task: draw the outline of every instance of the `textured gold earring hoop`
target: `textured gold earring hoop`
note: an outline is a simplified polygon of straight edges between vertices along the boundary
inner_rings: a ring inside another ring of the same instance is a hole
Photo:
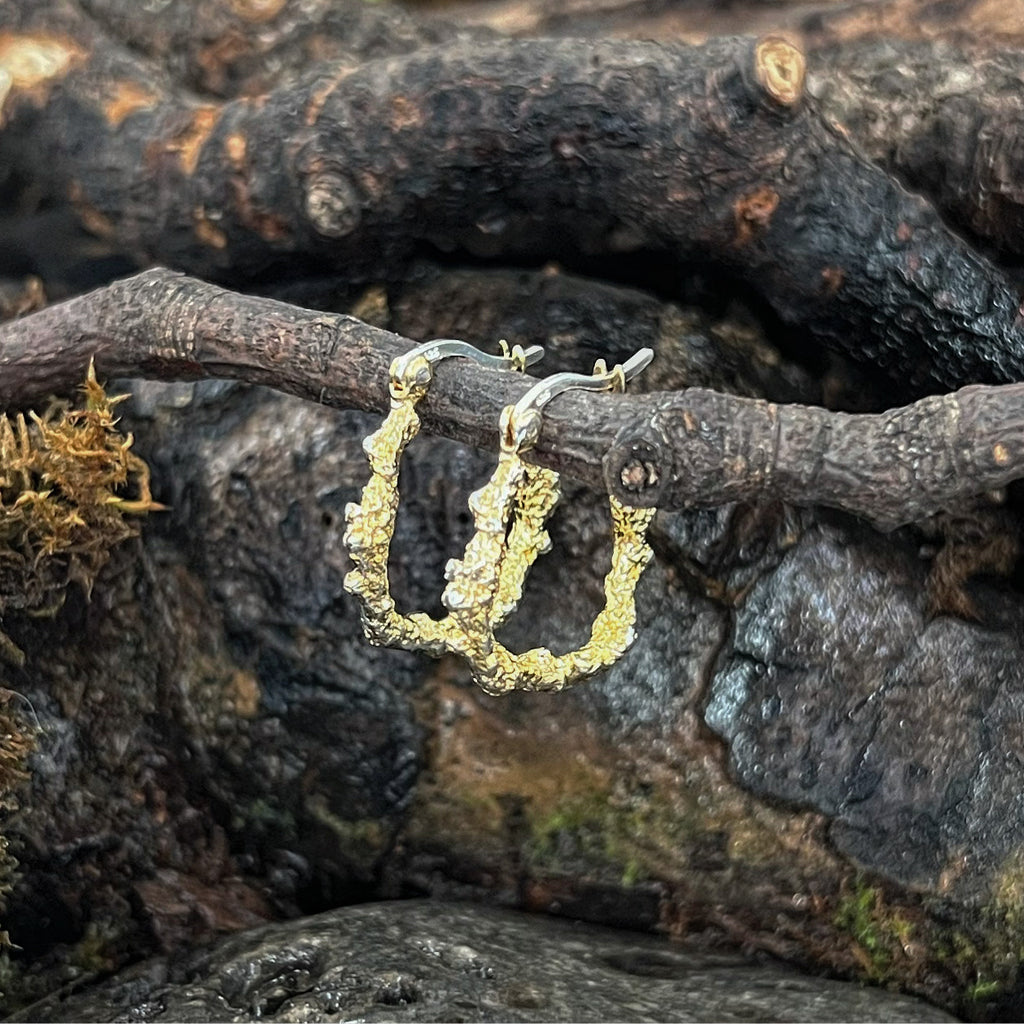
[[[515,690],[560,690],[616,662],[634,640],[635,587],[654,553],[646,541],[646,532],[657,510],[628,507],[610,495],[613,536],[612,565],[604,580],[605,606],[594,621],[589,641],[576,651],[557,656],[543,646],[515,655],[494,637],[494,628],[518,603],[525,572],[514,574],[520,582],[518,591],[506,590],[500,584],[503,558],[513,557],[505,536],[511,540],[520,524],[538,542],[547,540],[542,526],[558,498],[557,474],[525,464],[520,455],[535,443],[540,432],[542,408],[556,396],[572,389],[623,391],[626,382],[649,365],[654,353],[645,348],[609,372],[600,360],[592,376],[559,373],[537,384],[516,404],[502,411],[500,460],[489,482],[469,498],[477,529],[461,560],[450,560],[445,572],[449,582],[442,599],[460,630],[452,635],[458,651],[469,660],[474,679],[486,692],[496,695]]]
[[[390,410],[382,426],[362,442],[371,467],[371,478],[363,490],[360,502],[347,504],[345,511],[347,528],[342,540],[355,566],[344,578],[343,588],[358,599],[364,633],[371,644],[425,650],[438,656],[450,647],[446,640],[454,624],[447,619],[438,621],[423,613],[400,615],[390,594],[388,560],[399,500],[399,472],[402,453],[421,428],[416,405],[427,393],[436,363],[446,358],[464,357],[491,368],[523,370],[544,356],[541,346],[515,347],[510,351],[502,341],[503,356],[489,355],[464,342],[444,339],[421,344],[393,361],[389,371]],[[525,553],[512,559],[510,566],[523,565],[524,576],[537,554],[526,551],[537,546],[528,535],[521,535],[517,542]],[[507,581],[508,588],[521,591],[522,582]]]

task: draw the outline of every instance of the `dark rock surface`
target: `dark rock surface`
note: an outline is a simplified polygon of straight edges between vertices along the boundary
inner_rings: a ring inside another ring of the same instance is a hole
[[[361,1021],[770,1021],[825,1020],[914,1022],[954,1020],[926,1003],[873,988],[805,976],[780,966],[736,956],[692,953],[662,940],[478,906],[442,904],[426,901],[396,901],[348,908],[242,933],[198,954],[147,962],[79,994],[56,995],[33,1006],[11,1020],[56,1021]]]
[[[773,573],[758,580],[737,614],[731,649],[711,684],[706,721],[729,742],[731,760],[744,786],[753,792],[818,809],[831,819],[830,835],[839,850],[899,881],[937,891],[955,889],[963,897],[984,896],[992,878],[1010,869],[1024,841],[1024,767],[1018,740],[1024,685],[1024,608],[1006,588],[979,585],[974,591],[980,622],[947,615],[930,618],[924,597],[927,566],[910,544],[882,536],[857,524],[820,517]]]

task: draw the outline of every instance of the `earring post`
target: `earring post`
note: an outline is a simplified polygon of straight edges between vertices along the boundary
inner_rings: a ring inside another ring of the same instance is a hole
[[[544,355],[543,346],[533,345],[524,350],[516,346],[510,354],[496,355],[483,352],[467,342],[454,339],[435,339],[416,346],[396,358],[391,365],[391,378],[402,378],[408,373],[414,361],[424,358],[431,367],[442,360],[454,357],[468,358],[485,367],[495,369],[512,369],[519,365],[530,366],[539,361]]]
[[[607,371],[603,360],[599,360],[592,375],[570,372],[557,373],[537,382],[514,405],[507,408],[503,421],[507,428],[502,434],[520,451],[531,447],[539,434],[541,410],[555,398],[569,390],[582,390],[596,392],[623,389],[626,381],[633,379],[650,364],[654,356],[653,350],[644,347],[622,363]]]

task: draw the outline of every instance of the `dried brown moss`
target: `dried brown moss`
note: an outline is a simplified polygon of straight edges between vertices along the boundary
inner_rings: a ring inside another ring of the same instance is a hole
[[[91,365],[83,389],[83,408],[72,408],[66,403],[54,401],[44,414],[0,416],[0,620],[12,611],[38,615],[52,614],[62,605],[68,584],[75,581],[88,592],[114,545],[138,533],[138,526],[130,517],[163,507],[151,499],[148,466],[130,450],[133,438],[119,432],[113,410],[122,397],[107,397]],[[24,661],[24,653],[0,629],[0,656],[20,664]]]

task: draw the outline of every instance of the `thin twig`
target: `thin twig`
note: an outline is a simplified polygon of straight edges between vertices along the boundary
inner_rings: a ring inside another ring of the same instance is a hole
[[[547,408],[541,438],[532,455],[537,462],[610,492],[631,504],[678,509],[768,498],[843,509],[887,529],[925,518],[975,494],[998,488],[1024,475],[1024,384],[970,387],[877,415],[853,415],[796,405],[781,405],[699,389],[635,396],[566,394]],[[90,357],[103,375],[170,381],[220,377],[260,384],[328,405],[383,412],[387,405],[387,372],[391,359],[415,342],[347,316],[311,311],[268,299],[240,294],[163,269],[154,269],[0,327],[0,407],[24,407],[53,392],[69,391],[81,380]],[[464,360],[439,363],[431,392],[421,406],[426,430],[480,447],[496,446],[500,410],[529,387],[518,375],[487,370]]]

